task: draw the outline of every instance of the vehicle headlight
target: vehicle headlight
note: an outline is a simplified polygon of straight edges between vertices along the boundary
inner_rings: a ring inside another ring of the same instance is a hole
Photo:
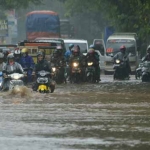
[[[120,63],[120,60],[116,59],[116,63]]]
[[[88,62],[88,64],[87,62],[88,66],[92,66],[93,64],[93,62]]]
[[[16,74],[12,76],[12,80],[13,79],[17,80],[21,78],[22,77],[18,74]]]
[[[75,62],[73,64],[74,67],[78,67],[79,63]]]
[[[54,67],[52,67],[52,71],[55,72],[56,70],[56,68]]]

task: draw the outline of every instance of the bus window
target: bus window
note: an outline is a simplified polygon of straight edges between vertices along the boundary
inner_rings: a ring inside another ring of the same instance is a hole
[[[28,48],[28,53],[31,54],[32,54],[32,50]]]
[[[51,55],[53,53],[54,49],[39,49],[39,51],[41,51],[45,53],[45,55]]]
[[[37,49],[32,49],[32,54],[37,54]]]

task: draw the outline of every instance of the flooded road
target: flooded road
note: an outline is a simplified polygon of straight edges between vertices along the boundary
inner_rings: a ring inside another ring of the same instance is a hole
[[[139,80],[135,80],[134,76],[128,81],[113,81],[111,76],[101,76],[102,81],[97,84],[69,84],[57,85],[54,93],[46,94],[41,94],[34,92],[29,95],[24,97],[1,93],[0,100],[0,146],[2,150],[69,150],[145,150],[150,150],[150,83],[143,83]]]

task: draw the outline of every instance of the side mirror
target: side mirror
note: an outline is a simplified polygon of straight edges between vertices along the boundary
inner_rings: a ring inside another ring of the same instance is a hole
[[[113,53],[109,53],[108,56],[113,57],[114,56]]]
[[[129,52],[129,57],[135,56],[133,55],[135,54],[130,53]]]

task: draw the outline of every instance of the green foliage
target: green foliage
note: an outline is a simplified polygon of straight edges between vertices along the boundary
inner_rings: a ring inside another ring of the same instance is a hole
[[[43,0],[0,0],[0,8],[3,9],[7,9],[22,8],[27,8],[31,3],[37,5],[41,4]]]
[[[66,14],[67,16],[71,16],[75,14],[90,13],[95,13],[99,12],[103,17],[104,21],[107,21],[108,23],[116,28],[116,30],[126,32],[137,32],[140,37],[144,39],[150,34],[150,26],[149,28],[150,20],[150,1],[146,0],[104,0],[78,0],[63,0],[64,4],[65,2],[66,10]],[[92,18],[95,19],[97,18]]]

